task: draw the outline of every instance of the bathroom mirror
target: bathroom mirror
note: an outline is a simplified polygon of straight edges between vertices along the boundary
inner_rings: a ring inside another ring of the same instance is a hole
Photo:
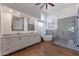
[[[12,15],[12,31],[23,31],[24,29],[24,17],[20,17]]]
[[[32,20],[28,19],[28,31],[34,31],[35,29],[34,22]]]

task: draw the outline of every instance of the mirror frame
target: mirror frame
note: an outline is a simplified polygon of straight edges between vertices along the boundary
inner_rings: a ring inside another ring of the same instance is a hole
[[[23,31],[24,29],[24,17],[20,17],[18,16],[12,15],[12,31]],[[13,18],[15,17],[18,17],[20,21],[21,20],[22,21],[21,24],[22,25],[20,29],[18,29],[14,28],[15,23],[13,23],[17,20]]]

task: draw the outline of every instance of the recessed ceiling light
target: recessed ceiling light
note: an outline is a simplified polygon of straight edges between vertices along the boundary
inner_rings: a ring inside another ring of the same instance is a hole
[[[10,10],[10,12],[13,12],[13,10]]]
[[[17,12],[17,14],[20,14],[20,12]]]

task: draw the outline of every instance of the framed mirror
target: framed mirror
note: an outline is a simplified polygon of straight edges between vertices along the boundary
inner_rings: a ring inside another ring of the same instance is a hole
[[[12,31],[23,31],[24,29],[24,17],[20,17],[12,15]]]
[[[35,29],[34,22],[32,20],[28,19],[28,31],[34,31]]]

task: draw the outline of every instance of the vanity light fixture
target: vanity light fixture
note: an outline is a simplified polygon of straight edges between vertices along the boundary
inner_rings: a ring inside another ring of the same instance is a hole
[[[17,14],[20,14],[18,11]]]
[[[13,10],[10,10],[10,12],[13,12]]]

